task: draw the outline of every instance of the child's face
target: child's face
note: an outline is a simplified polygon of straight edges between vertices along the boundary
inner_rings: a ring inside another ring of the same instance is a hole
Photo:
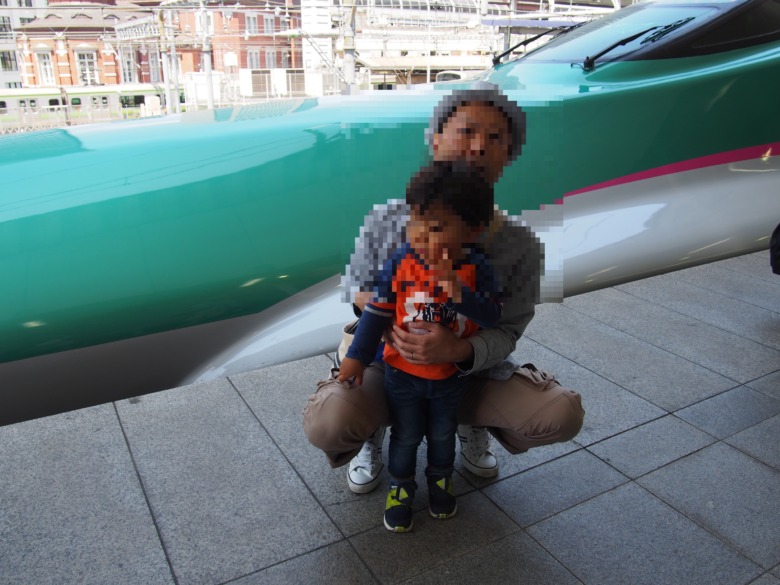
[[[434,203],[424,212],[420,213],[418,209],[412,208],[406,229],[407,237],[410,244],[426,263],[434,264],[441,260],[446,259],[455,261],[464,259],[465,254],[464,247],[476,240],[480,230],[470,226],[451,210],[439,203]]]

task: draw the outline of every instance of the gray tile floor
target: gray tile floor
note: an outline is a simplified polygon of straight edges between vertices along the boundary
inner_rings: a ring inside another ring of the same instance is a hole
[[[420,500],[413,534],[393,535],[381,526],[385,489],[360,497],[347,490],[344,469],[330,470],[321,454],[307,443],[301,428],[301,410],[316,381],[328,372],[327,356],[0,428],[0,584],[84,584],[447,583],[722,585],[780,585],[780,277],[770,274],[766,251],[571,298],[559,305],[543,305],[517,348],[517,357],[554,372],[565,384],[581,392],[588,415],[577,440],[512,457],[496,445],[502,473],[496,480],[480,480],[458,466],[459,514],[449,521],[430,520]]]

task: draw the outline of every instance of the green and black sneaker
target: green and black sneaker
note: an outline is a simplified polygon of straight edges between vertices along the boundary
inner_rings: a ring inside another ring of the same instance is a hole
[[[451,477],[433,477],[428,479],[428,487],[430,507],[429,506],[430,514],[433,518],[444,519],[454,516],[457,510],[457,503],[453,490]]]
[[[417,485],[414,481],[397,482],[392,481],[389,488],[384,516],[384,525],[388,530],[399,533],[407,532],[411,531],[413,524],[413,510],[412,505]]]

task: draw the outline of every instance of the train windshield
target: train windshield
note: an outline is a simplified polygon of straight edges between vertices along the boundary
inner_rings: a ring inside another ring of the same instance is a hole
[[[662,39],[683,33],[694,26],[719,14],[719,10],[710,5],[677,5],[670,3],[647,3],[626,7],[600,19],[562,35],[524,57],[525,62],[566,62],[571,63],[582,62],[587,58],[604,52],[603,61],[612,61]]]

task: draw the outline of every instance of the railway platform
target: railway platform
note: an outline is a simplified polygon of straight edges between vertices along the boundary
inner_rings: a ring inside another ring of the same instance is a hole
[[[457,516],[444,522],[429,518],[424,488],[419,491],[414,532],[402,535],[389,533],[382,524],[387,478],[373,494],[355,495],[347,487],[345,469],[330,469],[321,453],[307,442],[301,427],[303,404],[331,363],[327,355],[0,428],[0,585],[83,584],[381,584],[719,585],[780,585],[780,276],[772,275],[765,251],[565,299],[562,304],[542,305],[517,348],[515,359],[555,373],[564,385],[581,392],[587,419],[575,441],[511,456],[494,442],[501,469],[498,477],[489,481],[473,476],[456,461]]]

